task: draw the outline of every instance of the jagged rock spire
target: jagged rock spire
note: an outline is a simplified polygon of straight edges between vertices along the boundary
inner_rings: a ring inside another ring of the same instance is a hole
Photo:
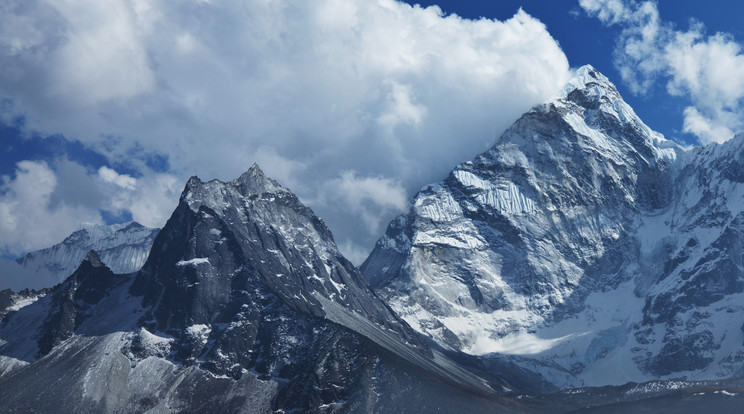
[[[90,263],[92,267],[97,268],[105,266],[103,262],[101,260],[98,254],[95,250],[91,249],[87,254],[84,260],[89,262]]]

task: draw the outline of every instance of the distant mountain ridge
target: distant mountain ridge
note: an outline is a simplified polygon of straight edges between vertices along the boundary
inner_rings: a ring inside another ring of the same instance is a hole
[[[147,228],[136,222],[129,222],[120,224],[106,225],[85,224],[61,242],[51,247],[27,253],[15,261],[26,270],[37,274],[39,280],[29,281],[29,287],[37,288],[51,287],[61,282],[75,271],[90,250],[95,250],[100,256],[102,261],[117,274],[137,272],[145,262],[153,242],[159,230],[155,228]]]

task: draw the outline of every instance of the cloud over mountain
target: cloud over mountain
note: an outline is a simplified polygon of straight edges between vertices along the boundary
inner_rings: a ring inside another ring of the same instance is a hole
[[[455,164],[481,151],[522,112],[552,96],[570,75],[568,60],[542,23],[522,11],[506,21],[463,19],[434,7],[424,9],[389,0],[258,1],[171,1],[119,0],[103,4],[93,1],[5,1],[0,7],[0,118],[8,125],[22,118],[25,132],[44,135],[61,134],[107,156],[106,171],[86,165],[89,177],[109,184],[159,200],[173,192],[169,185],[195,173],[204,178],[230,178],[255,161],[295,191],[329,222],[341,245],[368,249],[377,235],[370,235],[368,225],[388,220],[400,207],[400,193],[408,195],[425,183],[439,179]],[[139,210],[129,207],[135,219],[159,226],[175,200],[167,206],[156,202]],[[145,160],[152,154],[167,160],[167,168],[156,168]],[[8,188],[18,177],[9,176],[0,192],[0,198],[8,198]],[[359,186],[349,191],[327,190],[333,184]],[[127,208],[110,192],[103,192],[119,208]],[[390,187],[382,198],[371,195],[383,185]],[[28,213],[17,213],[16,219],[34,221]],[[6,239],[5,248],[19,244],[19,239]],[[136,181],[115,180],[124,173]]]

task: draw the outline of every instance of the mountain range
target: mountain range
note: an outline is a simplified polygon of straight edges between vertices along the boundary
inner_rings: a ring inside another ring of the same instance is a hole
[[[744,402],[744,320],[741,312],[744,305],[744,134],[722,145],[684,148],[653,131],[640,120],[605,76],[585,65],[554,99],[527,112],[486,152],[456,167],[443,181],[425,187],[413,197],[409,211],[393,220],[367,260],[357,269],[338,251],[329,228],[294,195],[254,166],[232,182],[188,180],[175,211],[161,231],[130,224],[111,231],[82,229],[55,247],[25,256],[19,263],[69,274],[60,284],[42,291],[0,292],[0,405],[9,412],[566,412],[587,409],[597,412],[697,412],[705,407],[732,412]]]

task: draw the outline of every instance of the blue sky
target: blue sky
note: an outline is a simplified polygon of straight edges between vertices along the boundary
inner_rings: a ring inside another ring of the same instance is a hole
[[[668,95],[663,81],[655,82],[646,94],[633,93],[621,79],[620,75],[614,63],[613,55],[620,30],[617,26],[607,27],[599,20],[588,15],[580,6],[578,0],[554,0],[550,1],[532,0],[470,0],[466,1],[446,0],[433,0],[417,1],[406,1],[426,7],[436,5],[445,13],[452,13],[472,19],[485,18],[502,20],[510,17],[521,8],[544,23],[552,36],[559,42],[571,65],[575,67],[585,64],[590,64],[612,79],[625,99],[649,126],[668,137],[687,144],[697,144],[698,136],[682,130],[684,108],[690,103],[688,98]],[[656,2],[661,19],[680,30],[687,30],[693,20],[704,24],[708,33],[724,32],[730,35],[739,43],[744,42],[744,29],[740,18],[744,13],[744,3],[721,0],[704,1],[694,0],[664,0]]]
[[[744,7],[721,1],[539,0],[511,1],[482,0],[419,2],[423,7],[387,0],[262,1],[258,0],[129,0],[62,2],[39,0],[5,0],[0,6],[0,256],[11,257],[58,242],[84,222],[104,224],[134,219],[148,226],[162,226],[170,215],[188,176],[232,180],[257,161],[268,175],[291,189],[329,224],[342,251],[358,264],[419,187],[442,179],[456,165],[485,150],[524,111],[551,98],[579,66],[588,63],[607,75],[650,127],[684,144],[722,142],[744,127],[743,29],[737,20]]]

